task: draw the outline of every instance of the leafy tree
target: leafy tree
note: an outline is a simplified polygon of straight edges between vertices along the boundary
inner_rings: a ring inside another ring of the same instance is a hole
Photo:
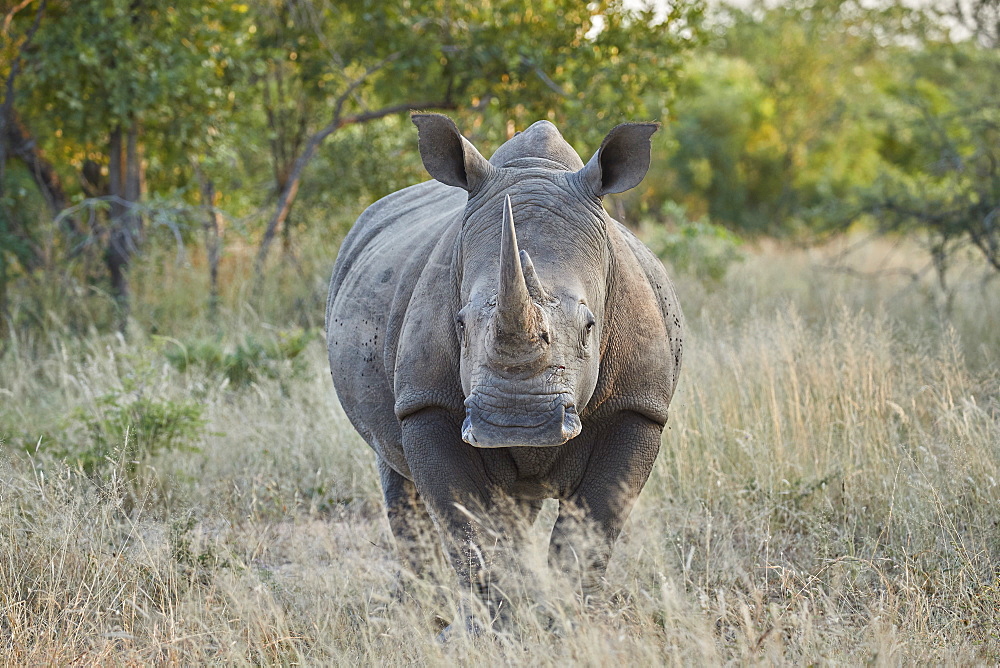
[[[1000,47],[985,48],[972,39],[955,43],[946,38],[900,58],[900,82],[892,89],[894,105],[886,110],[886,130],[880,141],[886,164],[875,184],[864,190],[866,210],[875,216],[882,230],[925,234],[937,274],[943,286],[951,254],[966,245],[977,249],[992,268],[1000,272]]]
[[[715,222],[743,232],[788,234],[837,221],[840,214],[828,211],[830,203],[850,198],[857,186],[875,178],[881,160],[872,137],[877,128],[869,111],[879,105],[882,85],[890,74],[883,52],[897,30],[898,17],[895,11],[870,9],[852,0],[797,0],[776,5],[759,3],[745,9],[725,8],[714,18],[715,38],[690,60],[672,112],[673,122],[661,142],[668,157],[658,168],[667,173],[660,191],[652,194],[654,207],[667,198],[684,202],[694,216],[709,215]]]
[[[269,111],[268,118],[274,145],[293,148],[271,151],[284,156],[275,172],[281,191],[257,253],[260,272],[276,230],[285,222],[297,194],[303,170],[327,137],[347,126],[372,121],[407,110],[433,108],[467,110],[486,116],[502,109],[511,135],[514,127],[541,116],[562,122],[572,140],[595,137],[594,117],[605,118],[612,109],[633,117],[651,113],[642,103],[644,93],[653,89],[668,92],[680,63],[678,55],[696,36],[701,7],[680,2],[663,18],[655,19],[652,10],[634,11],[615,0],[584,4],[567,0],[548,0],[528,6],[523,0],[492,0],[482,3],[457,4],[444,0],[354,1],[314,0],[296,5],[296,10],[269,12],[266,16],[282,18],[296,36],[293,44],[312,47],[334,66],[326,70],[288,45],[287,34],[277,26],[283,41],[270,37],[262,44],[298,64],[291,68],[269,56],[262,77],[269,96],[293,73],[295,82],[283,84],[286,90],[301,91],[304,100],[325,97],[326,124],[313,131],[307,103],[299,100],[284,110],[299,120],[283,123]],[[297,148],[298,153],[290,169],[286,163]],[[267,109],[278,109],[275,103],[264,101]],[[264,8],[275,7],[269,0],[261,1]]]
[[[0,60],[6,67],[0,67],[3,83],[0,100],[0,332],[5,332],[8,319],[8,306],[9,256],[15,258],[28,272],[41,262],[41,252],[29,229],[29,224],[24,214],[35,207],[17,206],[19,198],[8,195],[7,170],[7,155],[14,155],[29,166],[29,174],[33,175],[39,186],[39,191],[47,194],[50,205],[56,210],[65,200],[60,184],[53,174],[51,166],[26,140],[15,111],[14,104],[17,80],[22,68],[24,53],[37,31],[47,0],[41,0],[30,25],[17,37],[11,25],[16,14],[27,6],[24,2],[12,8],[4,17],[0,30],[3,40],[0,50]],[[10,183],[19,194],[25,190],[17,184]]]
[[[110,276],[112,293],[120,308],[120,327],[124,327],[129,308],[128,268],[139,247],[145,229],[139,201],[148,183],[161,192],[178,183],[185,153],[197,149],[217,130],[212,124],[233,93],[228,89],[238,14],[225,3],[176,2],[167,7],[142,0],[59,0],[49,3],[26,60],[24,96],[19,108],[32,110],[25,118],[39,140],[79,181],[83,195],[104,200],[105,224],[96,220],[86,232],[89,243],[100,245]]]
[[[259,265],[279,230],[288,245],[292,237],[289,216],[308,164],[334,132],[339,139],[322,152],[336,194],[322,193],[319,181],[304,189],[325,205],[380,194],[395,186],[385,175],[385,164],[402,165],[398,179],[412,180],[419,167],[402,111],[417,108],[451,109],[488,149],[538,117],[557,121],[570,141],[592,149],[610,124],[631,118],[660,118],[673,89],[683,52],[700,37],[701,0],[674,3],[666,14],[628,8],[622,0],[577,3],[566,0],[492,0],[474,5],[442,0],[248,0],[223,4],[181,0],[166,5],[145,0],[21,0],[6,19],[0,75],[21,71],[15,93],[5,96],[4,146],[0,161],[19,188],[4,193],[18,197],[6,229],[18,231],[4,256],[21,258],[24,272],[32,271],[34,259],[63,269],[69,257],[102,258],[123,327],[129,312],[129,270],[158,221],[199,224],[204,229],[213,287],[221,251],[222,206],[246,224],[261,203],[273,206],[264,228],[244,227],[247,236],[260,238]],[[54,239],[49,249],[34,248],[34,238]],[[39,219],[57,218],[61,231],[46,222],[43,234]],[[260,173],[269,173],[272,187],[261,187]],[[22,187],[29,176],[35,182],[34,195]],[[179,239],[191,241],[190,232],[174,229]]]

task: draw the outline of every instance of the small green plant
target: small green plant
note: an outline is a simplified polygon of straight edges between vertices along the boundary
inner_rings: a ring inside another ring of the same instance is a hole
[[[170,525],[168,538],[171,556],[176,563],[189,575],[193,575],[200,571],[205,575],[204,571],[216,568],[228,568],[233,565],[226,559],[217,554],[210,543],[203,546],[197,544],[195,529],[198,522],[194,516],[189,515],[173,521]]]
[[[689,220],[685,209],[682,205],[667,201],[662,210],[663,224],[646,223],[642,231],[646,243],[655,254],[663,260],[669,262],[676,271],[691,274],[703,281],[715,284],[720,283],[732,265],[745,259],[740,249],[742,241],[736,234],[719,225],[710,222],[707,217],[696,221]]]
[[[277,378],[281,376],[285,367],[289,367],[293,376],[302,372],[305,367],[303,358],[299,356],[316,335],[314,330],[300,329],[280,332],[275,339],[264,341],[250,336],[230,348],[217,339],[201,339],[186,343],[176,341],[164,350],[164,354],[172,366],[183,373],[193,368],[202,368],[206,374],[222,376],[232,388],[247,387],[261,378]]]
[[[198,451],[194,443],[200,435],[205,422],[202,416],[203,407],[196,402],[157,399],[138,392],[123,390],[110,392],[98,397],[92,409],[77,409],[71,414],[70,422],[80,428],[87,436],[85,446],[61,453],[64,459],[79,466],[89,476],[99,475],[108,467],[119,462],[128,479],[135,479],[140,465],[154,456],[171,451]]]

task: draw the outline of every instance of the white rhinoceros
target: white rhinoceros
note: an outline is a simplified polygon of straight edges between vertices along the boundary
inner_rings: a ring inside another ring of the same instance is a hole
[[[539,121],[508,141],[487,161],[445,115],[415,113],[422,163],[435,180],[409,187],[379,200],[363,213],[343,242],[333,273],[325,319],[333,382],[348,418],[376,453],[390,524],[400,550],[417,571],[426,558],[417,535],[434,520],[452,562],[466,585],[478,585],[486,601],[495,603],[484,574],[477,513],[502,527],[514,507],[531,520],[546,497],[560,500],[549,553],[557,565],[583,561],[585,589],[592,589],[605,568],[612,546],[655,461],[681,363],[683,318],[672,285],[658,259],[602,207],[602,196],[636,187],[648,171],[653,123],[622,124],[612,130],[586,166],[551,122]],[[596,528],[599,540],[584,553],[565,558],[571,529],[582,522]]]

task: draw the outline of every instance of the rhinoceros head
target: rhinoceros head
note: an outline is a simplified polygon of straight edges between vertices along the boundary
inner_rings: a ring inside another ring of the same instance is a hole
[[[423,164],[434,179],[469,191],[455,270],[458,296],[455,330],[461,352],[460,370],[466,410],[462,439],[477,447],[558,446],[577,436],[582,430],[581,416],[597,385],[604,342],[606,300],[612,261],[608,243],[609,219],[600,201],[604,194],[626,191],[640,183],[650,164],[650,138],[657,124],[625,124],[614,128],[586,166],[552,124],[541,120],[506,142],[488,162],[445,115],[417,114],[412,117],[419,130],[419,145]],[[442,294],[442,308],[450,308],[450,296]]]

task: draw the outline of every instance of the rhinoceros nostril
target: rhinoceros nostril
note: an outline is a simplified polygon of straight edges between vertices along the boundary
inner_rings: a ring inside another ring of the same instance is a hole
[[[581,433],[582,429],[582,424],[576,409],[575,405],[567,405],[565,408],[563,423],[561,428],[563,439],[568,440],[573,439]]]
[[[462,440],[472,445],[475,445],[477,441],[473,432],[471,420],[468,414],[467,414],[463,423],[462,430]]]

